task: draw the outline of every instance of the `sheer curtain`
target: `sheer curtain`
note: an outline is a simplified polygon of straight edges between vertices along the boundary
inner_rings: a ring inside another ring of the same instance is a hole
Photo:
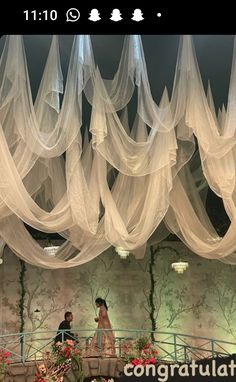
[[[53,37],[36,99],[33,104],[23,36],[7,36],[0,64],[0,235],[6,244],[20,257],[31,264],[48,268],[65,268],[79,265],[91,260],[112,246],[121,246],[134,253],[137,258],[144,256],[147,244],[158,242],[171,231],[177,235],[198,255],[235,263],[236,240],[233,236],[236,220],[235,195],[235,96],[236,66],[234,50],[227,108],[222,107],[217,116],[210,85],[206,96],[191,36],[180,37],[173,87],[170,97],[165,89],[158,105],[152,97],[141,37],[135,35],[125,37],[119,66],[112,80],[104,80],[95,64],[90,36],[74,36],[65,86],[60,61],[59,35]],[[207,183],[221,199],[232,224],[224,238],[219,237],[205,210],[205,191]],[[57,232],[66,240],[54,258],[47,257],[44,251],[26,230],[24,223],[44,232]],[[128,112],[137,93],[136,118],[131,126]],[[90,105],[91,113],[83,113],[86,101]]]

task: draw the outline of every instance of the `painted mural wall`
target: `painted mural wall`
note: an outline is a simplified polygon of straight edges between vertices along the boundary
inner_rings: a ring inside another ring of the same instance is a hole
[[[236,266],[227,265],[217,261],[207,260],[193,254],[180,242],[163,242],[153,256],[148,252],[143,260],[136,260],[132,255],[126,260],[121,260],[114,251],[108,251],[92,261],[79,267],[63,270],[47,270],[31,266],[23,263],[6,247],[4,254],[4,261],[0,268],[0,323],[1,333],[8,333],[19,332],[23,321],[25,331],[56,329],[63,318],[65,310],[72,310],[74,314],[73,329],[90,329],[92,333],[96,326],[94,319],[97,313],[94,303],[95,298],[99,296],[106,298],[109,306],[109,314],[113,328],[126,329],[150,329],[154,323],[158,330],[192,334],[198,336],[202,336],[227,340],[236,342]],[[171,268],[171,263],[180,258],[189,262],[189,269],[182,275],[175,273]],[[22,296],[22,290],[24,294],[24,304],[20,303]],[[153,299],[154,307],[150,304],[150,295]],[[20,305],[22,310],[20,314]]]

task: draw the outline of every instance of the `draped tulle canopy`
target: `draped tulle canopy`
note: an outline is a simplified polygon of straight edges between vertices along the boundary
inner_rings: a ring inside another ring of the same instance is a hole
[[[173,87],[171,95],[165,88],[159,104],[153,99],[150,86],[141,37],[134,35],[125,38],[118,68],[112,80],[102,79],[101,70],[95,64],[90,36],[74,36],[65,85],[60,60],[59,37],[53,37],[36,98],[33,103],[23,37],[7,36],[0,64],[0,236],[16,255],[34,265],[52,269],[72,267],[88,262],[112,246],[119,246],[131,251],[138,259],[143,257],[148,243],[157,243],[170,232],[175,233],[192,251],[201,256],[231,263],[236,263],[236,238],[234,234],[236,227],[235,152],[236,104],[236,70],[235,51],[233,56],[227,108],[223,107],[217,116],[210,87],[205,94],[191,36],[180,37]],[[231,223],[225,237],[219,237],[206,212],[202,190],[208,185],[222,199]],[[54,257],[47,257],[42,247],[34,240],[25,227],[24,223],[44,232],[57,232],[66,240]],[[131,126],[129,115],[130,102],[136,97],[136,116]],[[85,102],[90,113],[83,114]]]

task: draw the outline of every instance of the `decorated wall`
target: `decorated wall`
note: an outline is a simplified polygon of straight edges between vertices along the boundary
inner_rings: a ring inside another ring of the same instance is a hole
[[[97,313],[94,301],[99,295],[107,300],[109,307],[109,315],[114,329],[147,329],[156,328],[157,330],[184,333],[232,341],[236,341],[236,266],[227,265],[215,260],[207,260],[189,252],[187,248],[180,242],[164,242],[157,248],[152,248],[143,260],[136,260],[132,255],[126,260],[122,260],[115,252],[110,250],[88,263],[76,268],[56,270],[49,270],[33,267],[21,261],[6,247],[4,253],[4,261],[0,268],[0,298],[1,302],[0,315],[0,325],[2,333],[8,333],[49,329],[56,329],[61,321],[66,310],[72,310],[74,314],[73,328],[94,330],[96,326],[94,319]],[[171,263],[180,258],[189,262],[189,269],[181,276],[171,269]]]

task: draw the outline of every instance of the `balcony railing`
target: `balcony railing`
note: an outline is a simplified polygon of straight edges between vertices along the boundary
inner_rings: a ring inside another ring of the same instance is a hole
[[[123,354],[122,349],[122,344],[128,340],[132,340],[142,336],[149,337],[155,340],[153,342],[158,351],[159,359],[163,361],[174,362],[188,362],[193,359],[197,359],[217,357],[225,357],[236,353],[236,343],[216,339],[212,339],[204,337],[198,337],[187,334],[174,333],[168,332],[152,332],[147,330],[129,329],[113,329],[115,336],[116,356],[122,358]],[[11,362],[21,362],[32,361],[42,359],[44,353],[51,350],[51,347],[54,342],[57,331],[48,331],[42,331],[8,334],[0,335],[0,348],[10,352],[11,354]],[[77,334],[83,350],[88,349],[90,341],[94,334],[94,330],[88,329],[80,330],[72,329]],[[101,343],[102,333],[106,329],[97,329],[98,339],[98,346],[101,350]],[[66,330],[61,330],[63,340]]]

